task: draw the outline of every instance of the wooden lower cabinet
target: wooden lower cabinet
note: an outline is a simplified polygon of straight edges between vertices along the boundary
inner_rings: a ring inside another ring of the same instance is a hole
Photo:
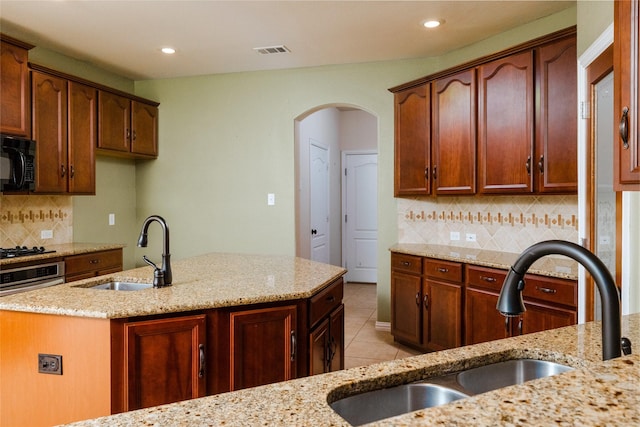
[[[113,249],[111,250],[95,252],[65,257],[65,281],[69,282],[122,271],[123,263],[123,253],[122,249]]]
[[[296,324],[296,304],[287,306],[238,311],[230,313],[230,370],[230,391],[282,381],[290,380],[296,377],[296,363],[297,359],[296,342],[297,329]]]
[[[465,344],[470,345],[488,341],[506,338],[510,336],[510,328],[508,319],[500,314],[496,309],[497,302],[499,294],[495,292],[467,287],[465,291]]]
[[[340,370],[344,368],[344,305],[340,304],[332,313],[310,332],[309,371],[310,375],[320,374]]]
[[[130,322],[123,323],[123,353],[125,357],[124,368],[122,372],[122,411],[126,411],[149,407],[204,396],[206,392],[205,374],[206,360],[205,348],[206,326],[206,314]]]

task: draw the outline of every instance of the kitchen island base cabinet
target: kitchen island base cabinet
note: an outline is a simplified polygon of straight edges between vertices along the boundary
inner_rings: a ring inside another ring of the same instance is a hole
[[[310,332],[310,375],[320,374],[343,369],[344,367],[344,305],[342,304],[336,309],[316,327]]]
[[[205,360],[206,314],[123,323],[122,328],[124,361],[121,381],[124,385],[122,389],[122,408],[114,407],[114,412],[133,410],[204,396],[206,392]],[[120,383],[116,377],[113,383]],[[119,402],[114,398],[114,406]]]
[[[296,313],[297,309],[295,305],[281,307],[263,308],[253,310],[233,312],[230,315],[230,328],[231,332],[230,341],[230,391],[292,379],[296,377],[296,363],[297,359],[296,342],[297,329],[296,324]]]

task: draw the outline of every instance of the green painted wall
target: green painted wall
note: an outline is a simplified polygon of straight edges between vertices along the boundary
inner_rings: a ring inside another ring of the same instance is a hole
[[[397,241],[396,201],[393,197],[393,97],[387,88],[572,25],[576,24],[576,8],[565,11],[482,41],[439,58],[220,75],[136,82],[136,94],[160,101],[160,158],[137,166],[137,201],[138,223],[149,214],[160,214],[166,218],[171,228],[172,256],[177,259],[209,251],[257,253],[295,254],[294,119],[317,106],[338,103],[356,105],[378,117],[379,182],[378,320],[389,321],[389,247]],[[266,207],[267,192],[276,193],[276,207]],[[155,255],[159,246],[146,252]]]

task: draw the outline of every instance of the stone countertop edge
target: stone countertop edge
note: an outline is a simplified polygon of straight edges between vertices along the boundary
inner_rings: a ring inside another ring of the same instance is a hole
[[[70,243],[64,244],[49,245],[44,249],[56,251],[42,254],[32,255],[28,257],[19,257],[0,259],[0,268],[6,268],[12,264],[34,261],[51,259],[83,254],[103,251],[115,249],[121,249],[128,246],[124,244],[110,243]]]
[[[454,246],[422,244],[398,243],[389,248],[390,252],[438,259],[494,268],[505,270],[509,270],[520,254]],[[541,258],[533,264],[528,273],[551,277],[573,280],[578,280],[578,263],[568,257],[551,255]]]
[[[369,426],[406,426],[445,425],[449,426],[616,425],[640,426],[640,355],[636,354],[602,362],[600,321],[557,329],[391,361],[206,397],[73,423],[74,427],[105,426],[207,426],[214,425],[237,426],[346,426],[350,425],[332,410],[328,403],[358,392],[382,388],[436,376],[489,363],[518,358],[530,358],[554,361],[570,365],[577,369],[565,373],[477,395],[442,406],[416,411],[369,424]],[[623,317],[623,334],[636,343],[640,343],[640,313]]]
[[[172,262],[173,286],[157,289],[151,288],[133,291],[117,291],[89,289],[95,285],[112,281],[147,283],[153,282],[153,269],[147,266],[93,278],[80,280],[27,292],[10,295],[0,298],[0,310],[109,319],[125,318],[258,304],[309,298],[345,273],[344,268],[290,256],[211,253]]]

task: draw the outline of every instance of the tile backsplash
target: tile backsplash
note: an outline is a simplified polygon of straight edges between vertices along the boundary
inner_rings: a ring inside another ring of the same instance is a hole
[[[397,198],[398,243],[440,244],[519,253],[531,245],[540,241],[554,239],[568,240],[574,242],[578,242],[578,210],[577,195],[554,195],[552,196],[500,196],[417,198],[413,199]],[[476,241],[472,242],[466,241],[467,234],[475,234]],[[451,232],[459,233],[460,240],[450,240]]]
[[[71,196],[44,196],[40,195],[18,196],[0,196],[0,247],[27,246],[27,247],[69,243],[73,242],[73,208]],[[52,237],[47,239],[41,239],[41,232],[45,230],[52,230]]]

